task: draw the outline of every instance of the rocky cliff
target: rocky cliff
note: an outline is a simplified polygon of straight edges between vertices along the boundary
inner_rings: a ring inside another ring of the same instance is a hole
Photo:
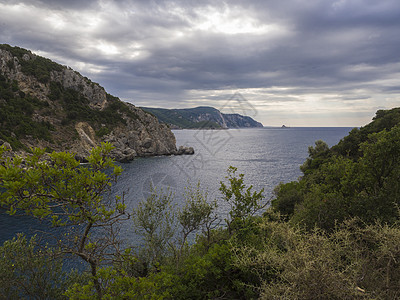
[[[143,109],[155,115],[160,121],[176,128],[201,128],[205,129],[210,128],[242,128],[263,127],[263,125],[250,117],[237,114],[225,114],[212,107],[200,107],[184,109],[171,109],[151,108],[143,107]]]
[[[80,160],[84,160],[92,148],[104,141],[111,142],[115,147],[113,155],[116,160],[124,162],[132,160],[135,156],[147,156],[179,154],[193,152],[188,149],[177,150],[175,137],[167,126],[159,123],[156,117],[131,104],[123,102],[117,98],[106,93],[104,88],[68,67],[62,66],[48,59],[36,55],[27,50],[7,45],[0,45],[0,139],[10,144],[15,151],[23,152],[32,147],[41,147],[49,150],[74,152]]]

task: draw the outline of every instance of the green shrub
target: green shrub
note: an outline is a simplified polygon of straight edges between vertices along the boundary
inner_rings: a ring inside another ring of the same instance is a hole
[[[30,136],[34,138],[52,141],[51,137],[51,133],[55,128],[48,122],[40,122],[32,120],[32,114],[37,110],[48,106],[48,103],[31,96],[24,93],[19,90],[18,85],[14,82],[10,83],[4,77],[0,79],[0,100],[0,130],[2,138],[10,143],[13,149],[19,149],[24,147],[19,140],[25,137]]]
[[[109,134],[111,131],[111,129],[107,127],[101,127],[100,129],[96,131],[96,136],[99,137],[103,137],[105,135]]]
[[[8,51],[18,58],[19,62],[21,66],[21,70],[24,74],[29,75],[35,76],[41,83],[48,83],[50,80],[50,71],[61,71],[66,68],[46,58],[40,56],[34,55],[29,51],[18,47],[12,47],[3,43],[0,48]],[[26,54],[30,55],[30,60],[25,60],[21,57]],[[11,68],[11,62],[9,66]]]
[[[55,252],[46,247],[40,248],[35,237],[27,241],[26,237],[22,235],[18,235],[17,237],[5,242],[0,248],[0,297],[3,299],[19,299],[23,298],[38,299],[66,299],[63,295],[66,288],[66,275],[62,270],[62,261],[59,257],[55,256]]]

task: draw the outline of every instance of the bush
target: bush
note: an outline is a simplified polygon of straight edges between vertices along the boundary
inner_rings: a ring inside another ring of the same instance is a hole
[[[48,103],[31,96],[21,93],[16,82],[9,83],[5,78],[0,78],[0,98],[4,100],[0,102],[0,130],[2,138],[10,143],[14,150],[19,149],[24,147],[19,140],[25,137],[30,136],[34,138],[52,141],[51,132],[55,129],[49,122],[40,122],[32,120],[32,115],[34,111],[42,108],[48,106]]]
[[[50,80],[50,75],[51,71],[62,71],[64,67],[46,58],[40,56],[34,55],[29,51],[18,47],[12,47],[8,45],[2,44],[4,45],[0,45],[0,49],[3,49],[8,51],[18,58],[19,62],[21,65],[21,70],[24,74],[28,75],[32,75],[36,77],[41,83],[48,83]],[[30,55],[30,60],[21,59],[26,54]],[[8,66],[11,67],[11,64]]]
[[[274,209],[278,211],[288,219],[292,216],[295,210],[295,206],[303,201],[303,195],[300,190],[300,182],[290,182],[285,184],[282,183],[275,187],[274,191],[275,199],[272,200],[271,204]]]
[[[66,279],[67,275],[62,271],[62,261],[59,257],[55,256],[55,252],[46,247],[41,248],[38,244],[36,238],[32,237],[28,242],[24,235],[18,235],[17,237],[5,242],[0,248],[0,297],[4,299],[19,299],[23,298],[48,299],[64,299],[63,294],[66,288]]]
[[[254,290],[260,292],[260,298],[267,299],[396,299],[400,296],[399,291],[399,275],[397,262],[400,257],[400,231],[398,227],[376,224],[363,227],[359,220],[355,219],[345,222],[339,226],[330,234],[317,229],[310,232],[302,232],[286,223],[265,220],[259,225],[262,231],[258,244],[250,245],[243,247],[234,247],[234,265],[243,272],[251,273],[259,278],[261,284],[253,286]]]

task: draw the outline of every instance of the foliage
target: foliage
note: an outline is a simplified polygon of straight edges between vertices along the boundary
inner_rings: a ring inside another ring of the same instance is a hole
[[[304,164],[300,167],[301,171],[305,174],[307,174],[316,169],[326,160],[329,155],[329,148],[327,144],[323,141],[318,139],[315,143],[315,147],[310,146],[308,149],[309,156],[306,160]]]
[[[233,266],[232,259],[231,245],[225,241],[213,245],[206,250],[197,252],[195,250],[190,256],[186,258],[182,266],[173,273],[177,276],[174,290],[170,292],[174,299],[209,299],[221,297],[227,299],[233,299],[242,298],[244,294],[238,284],[241,279],[241,275],[240,270]]]
[[[231,208],[229,214],[229,218],[225,220],[229,231],[231,232],[239,228],[245,224],[248,219],[268,204],[267,202],[263,205],[260,203],[263,198],[263,189],[258,192],[252,192],[252,186],[246,187],[244,180],[244,174],[240,174],[236,177],[237,168],[231,166],[228,169],[228,176],[225,178],[228,179],[229,186],[222,182],[219,190],[223,196],[223,200],[229,204]]]
[[[254,292],[246,287],[242,282],[253,282],[254,276],[248,280],[246,275],[232,264],[232,245],[236,243],[241,235],[229,234],[224,230],[216,227],[219,219],[214,215],[215,203],[207,201],[207,194],[202,191],[200,185],[187,188],[185,195],[185,204],[180,208],[175,210],[172,204],[172,196],[168,193],[154,193],[137,207],[132,214],[136,232],[142,235],[144,239],[144,245],[139,253],[135,253],[128,249],[116,259],[113,268],[103,269],[97,273],[101,284],[103,299],[114,298],[135,297],[153,299],[199,299],[220,297],[225,298],[246,298],[250,295],[255,296]],[[92,281],[85,285],[76,284],[68,290],[67,294],[75,299],[85,299],[86,295],[95,295],[95,288]],[[196,243],[191,245],[187,239],[190,233],[197,233]],[[249,215],[246,224],[251,227],[253,223]]]
[[[169,289],[174,289],[174,285],[176,278],[171,274],[163,272],[153,273],[145,277],[133,277],[122,274],[111,267],[99,269],[99,278],[101,278],[103,291],[102,299],[152,299],[156,300],[167,299],[172,299]],[[93,282],[81,284],[76,283],[69,288],[65,293],[68,299],[95,299],[96,297]]]
[[[133,212],[133,220],[135,227],[135,231],[143,236],[144,240],[144,246],[142,250],[146,266],[149,264],[156,267],[157,265],[166,254],[172,252],[173,245],[170,243],[174,235],[176,225],[175,218],[175,214],[172,203],[172,195],[169,193],[163,194],[162,192],[158,194],[154,191],[144,202],[139,203],[138,207]]]
[[[362,154],[362,150],[359,148],[362,143],[367,141],[370,134],[379,132],[385,130],[389,131],[396,125],[400,124],[400,108],[394,108],[390,110],[378,110],[372,122],[363,127],[359,129],[355,128],[350,132],[348,136],[344,137],[338,144],[332,147],[332,152],[344,156],[348,156],[352,158],[358,159]]]
[[[146,255],[141,255],[142,264],[146,265],[145,270],[149,265],[157,269],[158,264],[163,262],[163,258],[170,256],[177,264],[183,258],[188,248],[188,237],[195,233],[204,236],[209,246],[212,242],[211,239],[212,231],[219,223],[214,211],[217,206],[215,201],[208,203],[207,194],[202,191],[199,183],[196,187],[187,187],[184,197],[185,201],[182,207],[177,209],[173,203],[173,195],[168,192],[154,190],[146,200],[140,203],[137,208],[133,210],[133,219],[136,233],[142,235],[144,240],[144,246],[141,251]]]
[[[221,125],[217,124],[217,119],[208,121],[201,121],[197,122],[198,114],[206,114],[215,118],[219,117],[219,113],[216,113],[216,109],[208,107],[200,107],[192,109],[171,109],[153,108],[141,107],[145,112],[149,113],[158,118],[160,122],[177,126],[181,128],[221,128]]]
[[[101,110],[93,109],[89,104],[89,100],[80,92],[82,91],[72,88],[64,88],[59,82],[51,81],[50,84],[50,91],[49,98],[53,101],[61,101],[61,105],[62,105],[66,114],[65,118],[62,122],[66,125],[70,123],[81,121],[85,121],[92,125],[93,128],[97,129],[96,135],[100,137],[111,132],[112,128],[120,124],[126,124],[124,117],[125,114],[133,120],[138,119],[138,117],[134,112],[130,110],[128,106],[117,98],[111,95],[107,94],[108,106]]]
[[[168,109],[158,108],[140,107],[146,112],[158,118],[160,122],[180,128],[187,129],[192,129],[196,128],[203,129],[219,129],[225,126],[230,128],[251,127],[258,127],[262,125],[250,117],[237,114],[223,114],[216,108],[204,106],[199,107],[182,109]]]
[[[104,127],[106,126],[102,127],[98,130],[96,132],[96,136],[98,137],[102,137],[109,134],[110,132],[111,134],[111,129],[108,127]]]
[[[123,102],[117,97],[115,97],[109,94],[107,94],[107,100],[111,103],[105,110],[107,114],[110,114],[116,111],[120,111],[119,112],[128,116],[133,120],[139,119],[138,118],[138,117],[133,111],[129,109],[128,104],[127,104]]]
[[[114,224],[120,221],[125,213],[125,206],[120,198],[106,200],[103,196],[110,186],[113,179],[121,173],[122,169],[114,165],[112,160],[107,156],[113,148],[110,144],[103,143],[101,147],[93,149],[88,159],[89,167],[81,168],[73,153],[51,153],[48,157],[48,161],[43,161],[44,150],[34,149],[33,154],[27,157],[23,166],[21,157],[3,158],[5,148],[0,146],[0,189],[4,190],[0,196],[1,207],[6,208],[8,213],[12,215],[21,212],[26,213],[38,218],[51,220],[52,225],[68,227],[70,231],[61,239],[57,239],[58,248],[64,253],[75,255],[90,265],[92,276],[96,276],[98,267],[103,260],[109,258],[118,242],[115,238]],[[99,283],[94,281],[98,293],[101,293]],[[104,171],[111,168],[110,177]]]
[[[376,224],[363,227],[357,219],[350,220],[338,225],[330,235],[318,229],[308,232],[303,232],[285,222],[264,220],[260,225],[260,238],[257,244],[234,248],[234,263],[239,269],[246,270],[259,278],[261,284],[253,286],[254,290],[260,292],[260,299],[395,299],[399,298],[398,282],[400,274],[396,263],[400,254],[398,244],[400,236],[399,227]]]
[[[178,211],[177,218],[182,230],[180,242],[180,256],[182,256],[183,249],[187,242],[189,235],[196,232],[205,237],[207,241],[207,245],[211,245],[212,230],[216,228],[220,223],[218,217],[214,211],[217,207],[216,200],[209,202],[207,192],[203,192],[199,183],[195,188],[189,186],[186,188],[185,197],[185,205]]]
[[[259,242],[263,245],[249,245],[245,247],[235,247],[235,263],[240,269],[244,269],[259,277],[261,284],[253,288],[259,291],[261,298],[282,299],[340,299],[355,296],[356,289],[352,281],[348,282],[346,274],[347,269],[341,265],[340,256],[336,256],[335,250],[325,235],[315,232],[304,235],[299,231],[282,222],[263,222],[260,226],[263,238]]]
[[[357,185],[361,186],[358,199],[359,200],[357,210],[355,213],[359,214],[363,211],[368,211],[368,215],[363,218],[370,223],[377,219],[392,224],[399,219],[398,212],[397,212],[400,202],[400,124],[388,131],[384,130],[370,135],[368,141],[361,144],[360,147],[364,154],[359,160],[360,170],[357,175]]]
[[[357,166],[349,158],[335,157],[321,165],[319,169],[311,176],[298,186],[304,185],[303,193],[301,196],[303,200],[296,205],[291,221],[295,223],[301,223],[311,230],[316,225],[321,228],[329,230],[333,228],[336,222],[341,222],[345,219],[351,216],[353,206],[357,203],[356,199],[359,189],[356,188],[354,180],[357,170]]]
[[[120,249],[112,229],[115,222],[119,222],[124,214],[124,205],[118,199],[111,205],[102,197],[113,177],[122,171],[117,167],[111,176],[103,172],[114,165],[106,156],[110,148],[109,144],[93,151],[89,168],[80,168],[69,154],[49,154],[49,164],[40,161],[44,151],[36,150],[27,159],[23,169],[20,158],[4,159],[0,151],[0,174],[1,202],[11,214],[23,211],[41,218],[50,218],[56,226],[84,224],[80,230],[68,232],[75,238],[66,238],[46,255],[73,253],[88,261],[92,272],[88,279],[74,282],[61,280],[55,287],[59,296],[61,290],[65,291],[64,296],[73,299],[298,299],[400,299],[398,262],[400,258],[399,196],[400,186],[400,124],[389,129],[368,133],[366,138],[345,139],[350,149],[357,149],[357,155],[342,155],[321,141],[309,149],[309,159],[303,166],[304,176],[297,181],[278,185],[272,207],[260,214],[263,191],[257,192],[246,186],[243,174],[237,174],[237,169],[230,166],[226,182],[221,182],[220,191],[223,199],[230,207],[225,227],[217,226],[220,220],[215,214],[216,203],[211,201],[199,185],[186,189],[184,205],[176,209],[173,195],[156,191],[132,212],[136,232],[143,236],[142,250],[132,248]],[[37,273],[43,274],[44,266],[55,263],[37,252],[6,250],[13,254],[0,261],[0,268],[6,270],[6,289],[13,278],[32,279],[37,277],[25,277],[8,266],[17,261],[29,272],[31,263],[38,266]],[[394,116],[395,114],[378,113],[379,124],[390,125],[392,121],[384,122],[385,116]],[[23,293],[18,287],[4,292],[0,286],[0,292]],[[23,256],[36,257],[28,262]],[[56,264],[47,267],[52,273]],[[77,249],[76,241],[85,247]],[[109,247],[114,247],[114,251],[103,251]],[[105,261],[111,262],[106,266],[100,265]]]
[[[5,299],[19,299],[23,298],[42,299],[64,299],[63,294],[66,287],[66,283],[65,279],[67,275],[62,270],[62,262],[60,258],[56,256],[56,252],[47,247],[38,248],[38,243],[36,237],[32,237],[28,242],[24,235],[18,235],[17,237],[5,242],[0,248],[0,298]]]
[[[287,183],[281,183],[275,187],[274,191],[275,197],[271,202],[272,207],[283,215],[288,219],[292,216],[295,210],[296,205],[304,201],[303,195],[300,191],[300,183],[295,181]]]
[[[254,296],[253,292],[244,287],[241,283],[245,278],[239,269],[232,264],[232,257],[231,244],[226,241],[222,241],[214,244],[209,247],[201,243],[195,244],[189,253],[182,260],[180,264],[176,265],[175,263],[166,261],[156,269],[143,276],[128,276],[128,273],[123,272],[111,268],[102,273],[104,271],[99,271],[99,275],[104,286],[104,295],[110,295],[110,297],[128,297],[128,296],[147,299],[207,299],[219,297],[226,299],[232,299],[245,298],[245,295],[250,294]],[[94,287],[92,283],[84,285],[75,284],[72,289],[68,291],[68,295],[74,295],[76,299],[86,299],[85,295],[90,294],[94,295]],[[102,299],[110,299],[106,297]],[[78,297],[76,295],[82,295]]]
[[[377,220],[394,224],[399,218],[397,211],[400,201],[399,187],[400,161],[400,125],[395,125],[389,130],[384,130],[369,134],[365,141],[359,142],[363,139],[343,139],[348,143],[355,143],[349,149],[358,149],[357,156],[348,155],[344,156],[336,153],[335,146],[330,149],[321,142],[317,141],[315,148],[309,147],[309,157],[301,169],[305,174],[298,182],[282,184],[278,186],[275,193],[276,197],[272,202],[273,208],[282,214],[287,215],[292,223],[304,225],[307,229],[313,229],[315,225],[326,230],[332,230],[337,223],[356,216],[368,224],[372,224]],[[378,127],[382,124],[386,124],[391,122],[384,122],[381,116],[394,116],[397,111],[388,114],[380,113],[376,120],[371,123]],[[349,136],[355,137],[354,130]],[[368,124],[365,128],[372,128]]]
[[[26,75],[32,75],[36,77],[40,83],[48,83],[50,80],[50,75],[51,71],[61,71],[64,67],[46,58],[40,56],[34,55],[29,51],[18,47],[12,47],[6,44],[0,44],[0,49],[6,50],[12,53],[13,56],[17,57],[19,62],[21,65],[21,71]],[[28,59],[23,59],[23,55],[28,55]]]
[[[10,82],[4,76],[0,75],[0,138],[1,138],[10,143],[14,150],[22,147],[22,145],[19,141],[19,139],[29,136],[40,139],[51,141],[51,132],[55,129],[49,122],[43,121],[34,121],[32,117],[35,110],[44,108],[48,106],[48,103],[21,92],[16,81]]]
[[[60,82],[52,81],[51,72],[61,72],[67,68],[47,59],[33,54],[29,51],[18,47],[13,47],[0,43],[0,49],[8,51],[15,57],[8,61],[8,68],[15,69],[17,63],[21,65],[21,71],[26,75],[35,77],[41,84],[36,85],[34,89],[40,89],[40,93],[49,89],[48,100],[40,100],[29,93],[23,92],[19,87],[17,81],[8,79],[0,73],[0,139],[9,142],[14,150],[22,149],[29,151],[20,139],[37,139],[55,143],[52,137],[58,137],[53,132],[59,128],[56,121],[51,123],[47,120],[61,120],[61,126],[71,125],[81,121],[88,122],[96,132],[97,137],[101,137],[111,132],[117,126],[127,124],[127,117],[131,120],[138,120],[138,115],[119,99],[108,94],[106,95],[108,104],[104,109],[96,109],[90,106],[90,102],[84,94],[82,85],[71,88],[65,88]],[[85,82],[93,87],[97,85],[85,77]]]

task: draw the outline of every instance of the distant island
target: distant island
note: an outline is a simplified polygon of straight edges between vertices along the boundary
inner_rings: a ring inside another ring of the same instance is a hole
[[[170,109],[158,108],[140,107],[145,111],[150,113],[157,117],[160,122],[167,124],[173,129],[192,129],[196,128],[203,129],[216,129],[239,128],[247,128],[264,127],[261,123],[256,121],[250,117],[237,114],[226,114],[221,112],[216,108],[205,106],[200,106],[200,107],[184,109]]]

